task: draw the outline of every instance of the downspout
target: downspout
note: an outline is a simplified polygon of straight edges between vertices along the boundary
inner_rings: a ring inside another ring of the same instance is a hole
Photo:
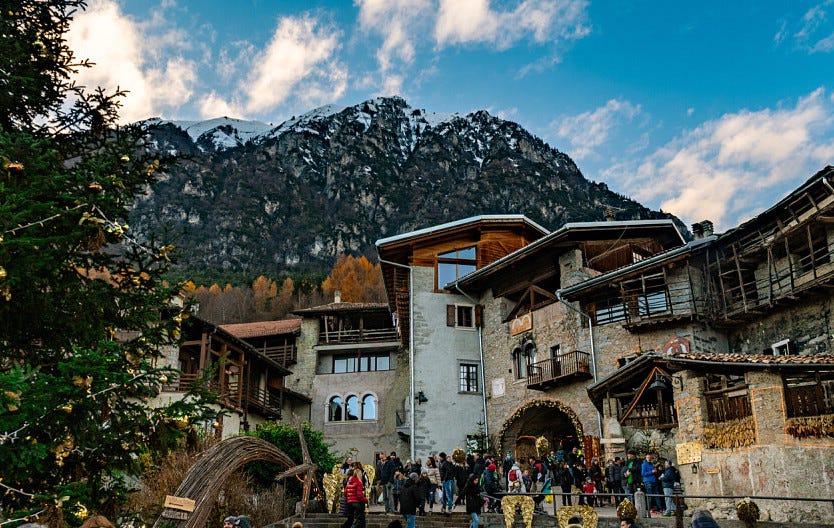
[[[484,416],[484,432],[487,443],[489,441],[489,432],[486,394],[485,365],[484,359],[483,344],[483,335],[482,331],[483,325],[483,320],[482,323],[477,329],[478,333],[478,344],[480,361],[480,365],[482,389],[483,414]],[[460,288],[456,281],[455,285],[455,289],[472,303],[477,306],[478,304],[474,299],[460,289]]]
[[[404,268],[409,270],[409,354],[410,376],[410,395],[409,399],[410,421],[410,459],[415,461],[416,457],[415,439],[416,429],[415,424],[416,420],[415,413],[415,371],[414,360],[415,356],[414,343],[414,326],[413,322],[414,316],[414,295],[413,272],[413,267],[398,263],[379,259],[380,263],[388,264],[394,266]]]
[[[594,383],[596,383],[598,378],[597,373],[597,369],[593,325],[593,320],[589,315],[572,305],[561,296],[561,289],[555,292],[557,299],[568,308],[584,317],[588,320],[589,335],[590,341],[590,349],[592,364],[592,370]],[[597,416],[599,436],[601,438],[603,437],[602,416],[599,410],[597,410]]]

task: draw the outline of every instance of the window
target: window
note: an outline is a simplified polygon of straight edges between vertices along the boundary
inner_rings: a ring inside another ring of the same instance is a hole
[[[359,397],[355,395],[352,395],[347,398],[346,403],[346,419],[349,421],[355,420],[359,420],[360,414],[359,401]]]
[[[475,307],[470,305],[447,305],[447,326],[451,327],[468,328],[474,328],[476,323],[475,318]]]
[[[333,356],[333,373],[346,373],[376,371],[385,371],[390,370],[390,353],[379,353],[375,354],[371,354],[352,356]]]
[[[328,421],[341,421],[343,416],[343,401],[341,397],[337,396],[333,396],[330,400],[328,406]]]
[[[524,353],[521,348],[517,348],[512,351],[514,369],[515,379],[519,380],[527,378],[527,362],[526,357]]]
[[[437,267],[436,271],[437,289],[441,289],[447,284],[454,281],[463,276],[476,270],[477,266],[475,247],[470,247],[441,254],[437,256]]]
[[[377,397],[373,394],[366,394],[363,396],[352,394],[344,398],[338,395],[331,397],[328,402],[326,412],[327,418],[327,422],[335,422],[369,420],[375,420],[377,417]]]
[[[460,384],[459,391],[464,392],[475,393],[479,392],[478,375],[478,364],[462,364],[460,366]]]
[[[363,396],[362,403],[362,420],[371,420],[376,419],[376,408],[377,402],[375,396],[371,394]]]
[[[796,347],[794,341],[793,343],[790,339],[787,339],[771,344],[771,351],[774,356],[787,355],[793,355],[797,353]]]

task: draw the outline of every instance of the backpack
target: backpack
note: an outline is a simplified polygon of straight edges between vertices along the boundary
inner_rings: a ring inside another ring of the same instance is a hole
[[[517,470],[510,470],[509,474],[508,475],[508,480],[511,482],[518,480]]]

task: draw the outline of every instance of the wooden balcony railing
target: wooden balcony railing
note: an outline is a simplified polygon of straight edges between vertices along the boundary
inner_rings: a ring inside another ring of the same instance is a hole
[[[237,381],[228,382],[221,387],[215,379],[209,383],[211,388],[219,393],[218,403],[227,407],[238,410],[242,410],[248,405],[249,411],[256,412],[270,419],[279,419],[281,415],[282,400],[281,391],[244,386],[241,392]],[[195,373],[187,374],[182,374],[169,376],[169,380],[162,387],[163,392],[183,393],[188,391],[199,376]]]
[[[258,349],[262,354],[283,366],[287,366],[295,364],[297,361],[297,346],[293,343],[289,344],[270,347],[262,347]]]
[[[714,393],[705,393],[708,421],[714,423],[718,423],[733,420],[745,418],[752,415],[752,408],[749,395],[746,388],[740,390],[736,389],[731,393],[724,391],[714,391]]]
[[[677,420],[674,403],[665,403],[661,405],[655,403],[649,404],[639,405],[634,408],[626,419],[622,421],[623,425],[644,429],[671,429],[677,425]]]
[[[395,328],[387,328],[385,329],[369,329],[347,330],[329,330],[320,332],[319,337],[318,344],[339,344],[362,343],[389,341],[398,341],[398,335]]]
[[[579,379],[588,379],[593,377],[590,367],[590,354],[586,352],[572,351],[528,365],[527,385],[529,389],[540,390],[545,390],[550,387],[566,382]]]
[[[784,393],[787,416],[791,418],[796,417],[817,416],[829,414],[834,414],[834,398],[830,397],[826,398],[826,393],[822,384],[818,383],[798,386],[787,386]]]

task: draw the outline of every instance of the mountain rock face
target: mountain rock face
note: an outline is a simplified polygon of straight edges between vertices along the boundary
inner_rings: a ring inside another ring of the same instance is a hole
[[[660,218],[664,216],[584,178],[572,160],[515,124],[480,111],[465,115],[440,115],[409,107],[402,98],[376,98],[348,108],[322,107],[272,128],[267,124],[222,118],[205,122],[148,121],[152,144],[163,153],[181,158],[134,205],[129,223],[142,237],[167,227],[181,251],[179,267],[257,273],[329,269],[336,257],[346,252],[373,256],[376,239],[481,214],[523,214],[551,230],[566,222],[603,220],[607,209],[614,211],[618,220]]]

